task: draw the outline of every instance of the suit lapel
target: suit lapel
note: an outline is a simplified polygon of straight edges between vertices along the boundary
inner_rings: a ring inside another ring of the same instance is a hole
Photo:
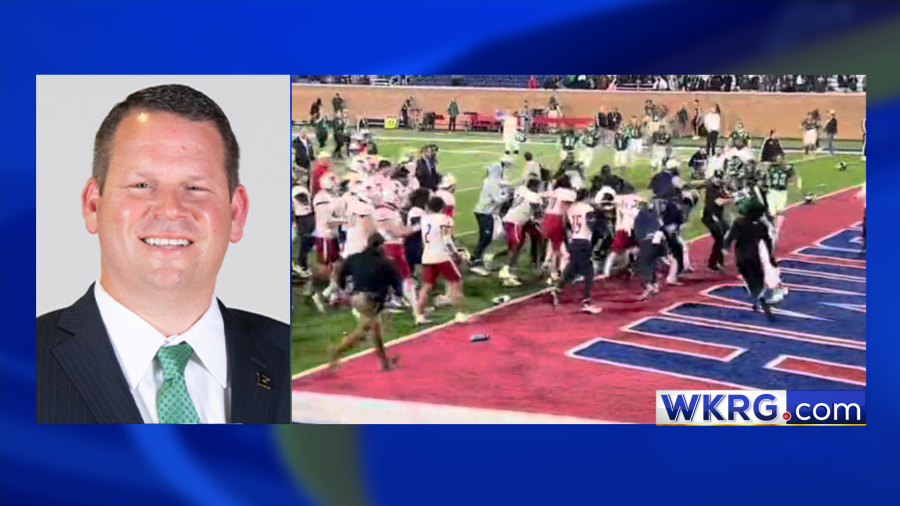
[[[58,326],[75,336],[53,349],[53,353],[99,423],[144,423],[119,364],[94,298],[93,285],[84,296],[61,314]]]
[[[277,396],[280,389],[272,382],[283,379],[273,377],[271,363],[272,358],[260,345],[261,340],[254,337],[251,329],[245,328],[225,306],[219,301],[225,329],[229,368],[229,377],[231,388],[231,404],[230,423],[272,423],[277,405]]]

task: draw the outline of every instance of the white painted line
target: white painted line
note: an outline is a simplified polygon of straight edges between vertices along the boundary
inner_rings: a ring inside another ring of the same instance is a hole
[[[327,424],[611,424],[620,422],[612,422],[572,417],[463,407],[402,401],[398,401],[305,392],[292,392],[292,420],[296,423]]]

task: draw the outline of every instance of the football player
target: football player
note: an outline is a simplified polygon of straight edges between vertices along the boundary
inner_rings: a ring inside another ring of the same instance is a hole
[[[534,222],[537,213],[540,209],[543,202],[541,195],[537,191],[541,185],[540,180],[532,179],[515,191],[512,204],[503,217],[503,224],[509,249],[508,262],[501,270],[498,276],[503,282],[505,286],[518,286],[522,284],[511,271],[517,264],[518,258],[527,236],[533,241],[541,240],[541,233]]]
[[[808,113],[808,114],[801,124],[801,129],[804,133],[803,139],[804,151],[804,155],[808,157],[813,155],[816,149],[816,145],[818,138],[818,130],[819,126],[813,117],[813,113]]]
[[[455,218],[455,202],[456,180],[452,174],[447,174],[442,177],[435,195],[442,199],[444,202],[443,213],[451,218]]]
[[[591,198],[590,193],[587,189],[580,189],[576,196],[576,202],[569,206],[565,213],[566,219],[570,229],[569,246],[569,260],[558,282],[551,290],[553,305],[557,306],[559,302],[558,294],[562,287],[570,283],[578,276],[582,277],[584,282],[584,289],[581,307],[581,311],[591,314],[598,314],[603,310],[591,303],[591,291],[594,275],[594,270],[592,262],[592,250],[591,241],[593,233],[591,224],[594,220],[595,209],[590,203]]]
[[[453,220],[443,213],[444,201],[438,197],[434,196],[429,199],[427,206],[427,213],[420,218],[420,225],[424,248],[422,258],[422,285],[419,293],[418,304],[418,313],[416,324],[423,324],[428,323],[424,316],[429,297],[436,282],[441,278],[445,279],[448,283],[453,305],[457,307],[456,321],[465,322],[468,318],[463,310],[464,298],[462,290],[462,279],[458,268],[451,256],[456,249],[452,239]]]
[[[632,192],[624,192],[615,197],[616,209],[615,231],[612,242],[610,254],[607,256],[602,279],[609,278],[617,267],[617,260],[621,258],[625,259],[626,264],[630,263],[629,259],[631,254],[635,251],[637,244],[633,235],[634,227],[634,221],[639,211],[639,205],[644,199],[637,194]]]
[[[338,239],[338,227],[342,222],[342,204],[337,194],[337,181],[335,176],[322,178],[322,187],[316,194],[313,200],[313,205],[315,217],[315,229],[313,233],[316,253],[316,277],[322,279],[332,279],[336,268],[340,261],[340,247]],[[309,283],[307,293],[312,296],[317,309],[321,312],[325,311],[323,302],[319,294],[313,292],[313,283]],[[327,289],[329,296],[335,289],[330,285]]]
[[[519,150],[519,137],[518,118],[507,109],[500,117],[502,124],[503,136],[505,144],[505,154],[508,156],[518,156]]]
[[[418,306],[415,299],[415,286],[407,258],[404,241],[406,237],[415,233],[417,229],[404,226],[401,217],[399,210],[401,206],[396,194],[390,191],[385,191],[380,198],[376,199],[377,205],[374,215],[375,224],[378,231],[384,239],[383,254],[394,266],[401,280],[403,292],[407,297],[415,320],[419,320]]]
[[[565,160],[570,157],[574,160],[574,152],[578,143],[579,139],[578,135],[573,128],[567,128],[561,132],[558,146],[559,148],[559,152],[560,160]]]
[[[659,125],[658,130],[652,134],[651,160],[650,167],[656,170],[661,170],[664,166],[664,161],[667,155],[667,149],[671,148],[672,139],[670,134],[666,130],[665,125]]]
[[[659,292],[659,288],[656,282],[656,266],[658,262],[666,257],[665,235],[662,229],[662,219],[656,207],[644,201],[638,203],[638,211],[634,219],[634,240],[638,248],[636,264],[635,269],[640,277],[644,289],[639,301],[646,301],[653,295]],[[670,264],[670,276],[671,274],[671,262]]]
[[[738,122],[735,130],[730,135],[730,143],[736,150],[751,149],[751,137],[749,133],[745,131],[744,126],[742,122]]]
[[[767,186],[766,198],[768,205],[768,211],[770,216],[775,220],[774,229],[772,236],[773,247],[777,247],[777,244],[785,219],[784,213],[787,206],[788,196],[788,187],[790,182],[796,175],[793,164],[786,163],[783,157],[778,157],[775,163],[771,164],[768,168],[765,175]]]
[[[545,213],[540,228],[544,238],[550,242],[550,248],[548,258],[544,265],[551,273],[551,279],[555,280],[559,277],[562,249],[566,236],[564,217],[568,209],[576,199],[576,194],[567,175],[557,180],[553,190],[549,192],[547,196],[548,200]]]
[[[620,125],[615,135],[614,142],[615,151],[614,160],[614,166],[619,169],[622,169],[629,165],[630,151],[631,151],[629,145],[630,141],[629,128]]]

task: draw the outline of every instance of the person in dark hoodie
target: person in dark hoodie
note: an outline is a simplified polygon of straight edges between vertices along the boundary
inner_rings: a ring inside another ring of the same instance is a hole
[[[768,225],[763,219],[765,212],[765,205],[755,197],[749,196],[738,201],[737,206],[740,215],[733,223],[725,237],[724,244],[726,250],[734,244],[735,264],[752,298],[754,311],[762,310],[771,318],[771,305],[781,300],[786,294],[786,290],[781,286],[779,281],[770,298],[765,298],[767,273],[771,279],[775,266],[772,256],[773,246]],[[777,270],[773,273],[777,277]]]
[[[644,301],[660,291],[656,279],[656,267],[658,262],[667,257],[667,249],[661,216],[656,206],[646,202],[641,202],[639,211],[635,219],[634,230],[634,236],[639,245],[636,271],[641,280],[644,290],[639,300]]]
[[[398,357],[388,357],[384,347],[382,335],[382,312],[391,288],[398,297],[403,295],[402,282],[394,266],[383,254],[382,247],[385,240],[378,232],[369,237],[366,249],[347,258],[341,267],[337,275],[338,284],[342,290],[346,289],[348,278],[353,278],[350,302],[359,320],[356,330],[345,337],[337,347],[332,350],[330,364],[332,371],[336,370],[342,354],[355,347],[362,338],[370,335],[376,354],[381,362],[383,372],[391,370],[396,363]]]
[[[779,139],[776,134],[776,130],[773,129],[765,141],[762,147],[760,161],[771,163],[776,161],[780,157],[784,157],[785,155]]]

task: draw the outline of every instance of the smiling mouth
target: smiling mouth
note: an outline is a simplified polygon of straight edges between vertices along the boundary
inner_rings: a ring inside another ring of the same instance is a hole
[[[158,247],[166,249],[175,249],[190,246],[194,242],[186,239],[164,238],[147,237],[149,238],[143,238],[142,241],[149,246]]]

